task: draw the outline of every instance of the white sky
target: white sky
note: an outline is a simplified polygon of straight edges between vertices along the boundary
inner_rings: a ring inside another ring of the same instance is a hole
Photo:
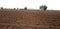
[[[48,9],[55,9],[60,10],[60,3],[59,5],[60,1],[60,0],[0,0],[0,7],[9,8],[21,8],[28,7],[30,10],[30,8],[33,9],[39,9],[39,6],[42,5],[47,5],[48,7]]]

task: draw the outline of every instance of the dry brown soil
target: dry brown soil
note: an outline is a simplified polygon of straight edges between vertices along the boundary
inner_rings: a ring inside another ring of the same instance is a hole
[[[9,11],[5,10],[0,10],[0,29],[60,29],[60,11],[51,11],[49,10],[50,11],[45,11],[33,10],[13,10]]]

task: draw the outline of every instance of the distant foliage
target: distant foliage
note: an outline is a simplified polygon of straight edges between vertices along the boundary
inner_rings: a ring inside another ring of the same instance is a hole
[[[27,10],[27,7],[23,8],[26,10]]]
[[[3,7],[0,8],[1,9],[3,9]]]
[[[40,8],[42,10],[46,10],[47,8],[47,6],[45,5],[41,5]]]

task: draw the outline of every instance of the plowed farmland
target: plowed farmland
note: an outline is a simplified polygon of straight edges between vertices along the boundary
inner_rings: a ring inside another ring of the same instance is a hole
[[[9,11],[5,10],[0,10],[0,29],[60,29],[60,11],[56,11],[54,10],[50,11],[52,10],[45,11],[41,11],[37,10],[39,11],[35,10],[13,10]]]

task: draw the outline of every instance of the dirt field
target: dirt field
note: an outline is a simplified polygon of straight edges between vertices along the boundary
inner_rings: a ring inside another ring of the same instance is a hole
[[[2,10],[4,11],[0,10],[0,29],[60,29],[60,11],[49,11],[51,10],[47,11],[43,11],[33,10],[16,10],[6,11]]]

